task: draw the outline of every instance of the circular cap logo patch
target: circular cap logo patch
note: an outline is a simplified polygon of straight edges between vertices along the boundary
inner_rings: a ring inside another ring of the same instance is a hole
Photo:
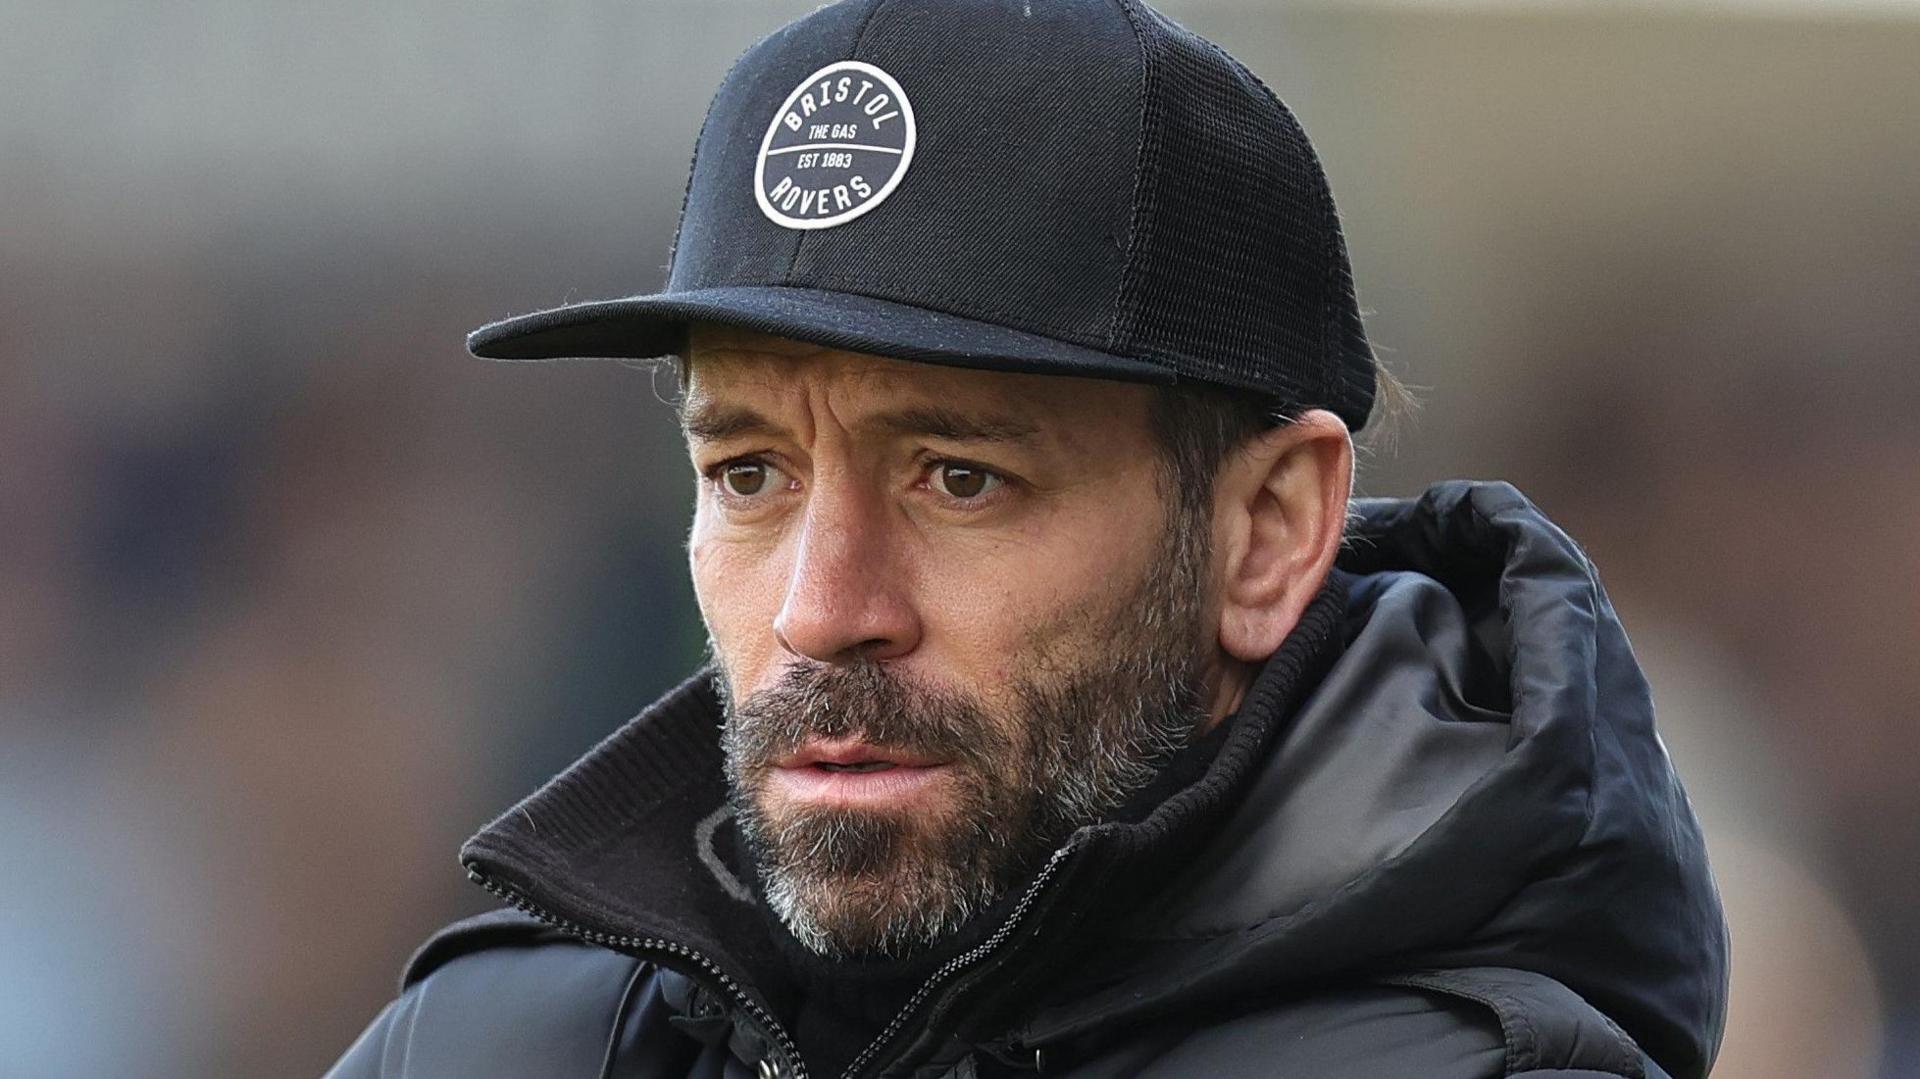
[[[898,185],[913,158],[915,127],[913,110],[898,82],[876,66],[858,61],[842,61],[821,68],[793,91],[772,119],[758,155],[755,197],[762,211],[777,224],[794,229],[820,229],[847,223],[879,205]]]

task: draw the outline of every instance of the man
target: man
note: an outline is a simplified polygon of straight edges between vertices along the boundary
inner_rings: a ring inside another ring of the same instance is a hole
[[[1367,423],[1380,375],[1363,333],[1331,197],[1304,134],[1277,99],[1225,54],[1133,0],[846,0],[787,26],[746,53],[718,91],[700,138],[666,292],[517,317],[476,331],[472,351],[495,358],[680,356],[683,427],[698,485],[689,560],[714,662],[466,844],[469,874],[513,909],[445,929],[409,963],[402,993],[335,1067],[336,1076],[1301,1076],[1705,1076],[1724,1014],[1726,939],[1697,828],[1653,730],[1646,686],[1591,566],[1573,543],[1503,484],[1441,484],[1416,501],[1350,500],[1353,432]]]

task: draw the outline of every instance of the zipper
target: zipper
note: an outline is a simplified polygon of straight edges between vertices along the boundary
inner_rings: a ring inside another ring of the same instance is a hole
[[[915,993],[882,1031],[854,1060],[842,1075],[841,1079],[856,1079],[886,1045],[913,1018],[914,1014],[940,986],[962,970],[983,960],[1006,941],[1023,921],[1043,890],[1050,882],[1073,849],[1070,845],[1055,851],[1004,922],[987,940],[951,960],[936,970]]]
[[[676,942],[659,938],[634,937],[600,932],[548,912],[512,889],[494,881],[470,863],[466,867],[470,878],[498,898],[519,910],[574,937],[639,958],[669,957],[700,970],[769,1035],[791,1067],[791,1074],[783,1076],[779,1068],[769,1069],[765,1061],[761,1061],[761,1073],[787,1079],[807,1079],[808,1074],[795,1043],[778,1021],[747,994],[737,981],[703,954]]]
[[[725,995],[749,1014],[773,1040],[792,1068],[791,1076],[781,1076],[777,1068],[771,1074],[779,1079],[807,1079],[808,1073],[795,1043],[781,1024],[746,993],[739,983],[705,955],[674,941],[605,933],[550,913],[512,889],[494,882],[473,864],[466,865],[469,877],[495,896],[524,913],[579,939],[641,958],[668,956],[699,969],[723,990]],[[963,970],[989,957],[1018,929],[1041,894],[1074,849],[1070,846],[1055,851],[1005,920],[987,940],[943,964],[920,987],[873,1041],[849,1064],[840,1079],[856,1079],[941,986]],[[765,1061],[760,1063],[763,1075],[769,1071]]]

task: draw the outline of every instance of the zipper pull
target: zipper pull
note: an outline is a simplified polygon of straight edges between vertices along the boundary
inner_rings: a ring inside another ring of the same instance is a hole
[[[765,1057],[759,1061],[756,1069],[757,1079],[782,1079],[783,1074],[777,1062],[771,1057]]]

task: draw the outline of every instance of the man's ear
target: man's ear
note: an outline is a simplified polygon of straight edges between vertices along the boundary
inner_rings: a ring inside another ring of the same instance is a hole
[[[1248,664],[1263,660],[1278,649],[1330,572],[1344,533],[1354,467],[1352,440],[1344,422],[1330,411],[1315,409],[1286,424],[1260,434],[1228,457],[1216,482],[1214,533],[1220,602],[1219,639],[1224,653]]]

